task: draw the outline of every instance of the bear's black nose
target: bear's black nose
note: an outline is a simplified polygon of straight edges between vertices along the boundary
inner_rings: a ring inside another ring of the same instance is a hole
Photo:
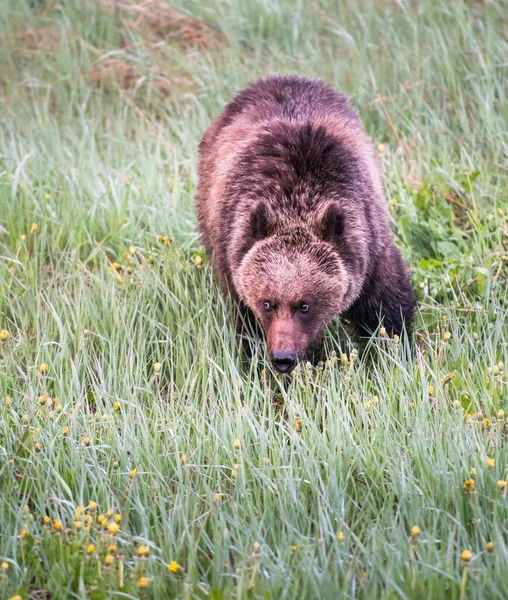
[[[288,373],[292,371],[295,367],[297,363],[297,358],[295,353],[291,352],[277,352],[271,357],[273,366],[278,372],[283,373]]]

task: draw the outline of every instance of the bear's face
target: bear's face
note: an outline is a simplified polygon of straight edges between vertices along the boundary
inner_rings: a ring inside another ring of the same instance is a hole
[[[347,307],[351,279],[339,256],[330,243],[317,239],[310,241],[294,233],[286,235],[274,235],[257,242],[245,256],[241,264],[236,278],[238,291],[242,300],[254,313],[264,329],[268,351],[274,366],[278,371],[289,373],[305,355],[310,346],[320,335],[327,324]]]

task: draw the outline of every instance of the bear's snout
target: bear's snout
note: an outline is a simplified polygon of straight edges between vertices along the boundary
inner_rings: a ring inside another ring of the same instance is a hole
[[[297,363],[297,357],[295,352],[289,351],[280,351],[274,352],[271,356],[271,360],[274,367],[278,372],[283,373],[290,373],[295,367]]]

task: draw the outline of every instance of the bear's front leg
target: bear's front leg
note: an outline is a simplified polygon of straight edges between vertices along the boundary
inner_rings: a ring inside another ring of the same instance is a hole
[[[410,275],[398,249],[395,245],[389,245],[379,260],[373,272],[367,280],[359,297],[345,315],[356,327],[362,336],[370,336],[380,326],[384,327],[389,336],[400,335],[405,331],[409,339],[411,338],[413,316],[416,305],[416,300],[410,280]]]

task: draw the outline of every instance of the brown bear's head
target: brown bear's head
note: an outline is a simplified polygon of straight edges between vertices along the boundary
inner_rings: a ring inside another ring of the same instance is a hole
[[[311,223],[298,222],[282,223],[271,219],[270,208],[262,202],[255,206],[250,215],[246,235],[251,238],[235,278],[236,287],[242,300],[254,313],[263,327],[266,336],[268,351],[274,366],[280,372],[291,372],[299,360],[303,359],[309,347],[320,335],[327,324],[350,305],[353,291],[357,286],[338,250],[339,240],[343,235],[344,223],[343,216],[337,203],[329,202]]]

